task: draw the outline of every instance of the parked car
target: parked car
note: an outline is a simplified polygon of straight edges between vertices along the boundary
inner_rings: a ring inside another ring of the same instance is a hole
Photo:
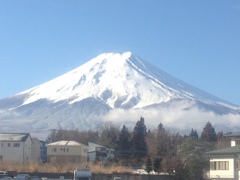
[[[30,175],[28,174],[19,174],[13,179],[18,180],[30,180]]]
[[[0,178],[0,180],[12,180],[12,177],[8,176],[4,176]]]
[[[8,174],[8,172],[6,171],[0,171],[0,177],[7,176]]]
[[[114,177],[114,180],[122,180],[122,178],[120,177]]]
[[[31,179],[32,180],[42,180],[42,178],[36,176],[32,176]]]

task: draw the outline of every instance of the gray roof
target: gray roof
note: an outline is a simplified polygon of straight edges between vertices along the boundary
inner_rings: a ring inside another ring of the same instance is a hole
[[[0,133],[0,141],[7,141],[18,142],[22,142],[26,141],[26,140],[30,134],[28,133]]]
[[[211,151],[206,153],[206,154],[211,155],[233,155],[240,154],[240,145],[236,146],[235,146],[223,149]]]
[[[236,133],[231,133],[223,135],[226,137],[240,137],[240,132],[234,132]]]

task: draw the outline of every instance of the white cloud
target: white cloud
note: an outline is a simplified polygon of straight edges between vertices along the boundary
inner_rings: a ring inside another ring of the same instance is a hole
[[[110,111],[107,115],[103,117],[103,121],[111,121],[115,123],[130,125],[135,125],[138,120],[143,116],[145,120],[145,125],[150,129],[156,129],[161,122],[165,128],[170,129],[175,129],[176,132],[190,132],[192,128],[197,130],[200,135],[201,131],[208,121],[215,127],[216,125],[216,132],[221,131],[226,132],[230,129],[235,130],[239,128],[240,131],[240,115],[229,114],[223,115],[217,115],[212,112],[206,112],[202,111],[197,108],[193,108],[189,111],[175,108],[174,109],[170,108],[162,108],[158,110],[154,109],[143,110],[137,109],[139,110],[128,110],[118,109]]]

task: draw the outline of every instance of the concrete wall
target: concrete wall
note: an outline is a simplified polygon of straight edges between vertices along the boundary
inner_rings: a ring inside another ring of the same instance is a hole
[[[129,174],[114,174],[116,175],[110,174],[109,175],[103,174],[93,174],[92,180],[113,180],[115,176],[116,177],[121,177],[122,179],[123,180],[171,180],[172,178],[172,176],[160,175],[145,175]]]
[[[113,180],[115,176],[123,178],[121,179],[123,180],[169,180],[173,179],[173,176],[163,175],[146,175],[128,174],[93,174],[92,179],[93,180]],[[73,173],[28,173],[26,174],[30,174],[30,176],[35,176],[48,178],[46,179],[50,180],[63,180],[62,178],[64,178],[64,180],[71,180],[73,179]],[[20,172],[22,173],[26,173],[27,172]]]

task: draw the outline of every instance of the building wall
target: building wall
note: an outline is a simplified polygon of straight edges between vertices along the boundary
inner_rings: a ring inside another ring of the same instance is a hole
[[[99,161],[108,161],[109,159],[113,159],[114,157],[114,150],[113,148],[109,148],[104,146],[89,142],[88,145],[88,158],[90,162]],[[106,149],[102,152],[105,152],[106,154],[106,158],[105,156],[103,157],[101,156],[97,157],[97,151],[102,151],[99,149],[104,148]]]
[[[4,142],[0,141],[0,159],[3,161],[12,161],[21,162],[22,164],[23,160],[23,158],[24,150],[23,152],[24,146],[23,142]]]
[[[32,157],[31,158],[32,141],[30,136],[29,135],[25,142],[19,141],[13,142],[15,141],[8,141],[10,142],[4,141],[0,141],[0,159],[2,159],[2,161],[11,161],[23,163],[30,162]]]
[[[25,142],[23,142],[24,146],[23,153],[23,163],[27,163],[32,161],[32,139],[29,135]]]
[[[236,140],[237,139],[233,138],[231,140],[231,147],[236,146]]]
[[[36,138],[32,138],[32,148],[31,157],[31,161],[36,162],[36,163],[40,162],[41,158],[41,150],[40,152],[41,148],[40,150],[41,145],[39,140]]]
[[[227,162],[225,161],[229,162],[229,168],[226,170],[211,170],[210,168],[210,178],[233,178],[235,179],[237,175],[236,164],[234,158],[223,158],[219,159],[221,158],[216,159],[212,158],[211,160],[210,158],[210,163],[213,162]]]
[[[83,146],[67,146],[51,145],[47,145],[47,156],[48,162],[50,162],[59,161],[64,159],[65,161],[72,162],[83,162],[87,161],[87,153],[88,149],[87,146],[81,145]]]
[[[40,153],[41,161],[43,162],[47,162],[47,145],[46,147],[47,143],[44,141],[40,141],[41,146],[40,147]]]
[[[83,155],[87,156],[87,150],[88,152],[87,146],[67,146],[51,145],[47,145],[47,154],[50,155]]]
[[[88,155],[88,160],[89,162],[93,162],[96,161],[96,151],[92,151],[94,152],[89,152]]]
[[[83,163],[87,162],[87,158],[86,156],[76,155],[48,155],[47,158],[48,162],[55,162],[62,163],[60,162],[64,163],[68,162],[73,163]]]
[[[104,147],[100,145],[94,143],[88,142],[88,151],[91,152],[96,150],[96,147]]]

